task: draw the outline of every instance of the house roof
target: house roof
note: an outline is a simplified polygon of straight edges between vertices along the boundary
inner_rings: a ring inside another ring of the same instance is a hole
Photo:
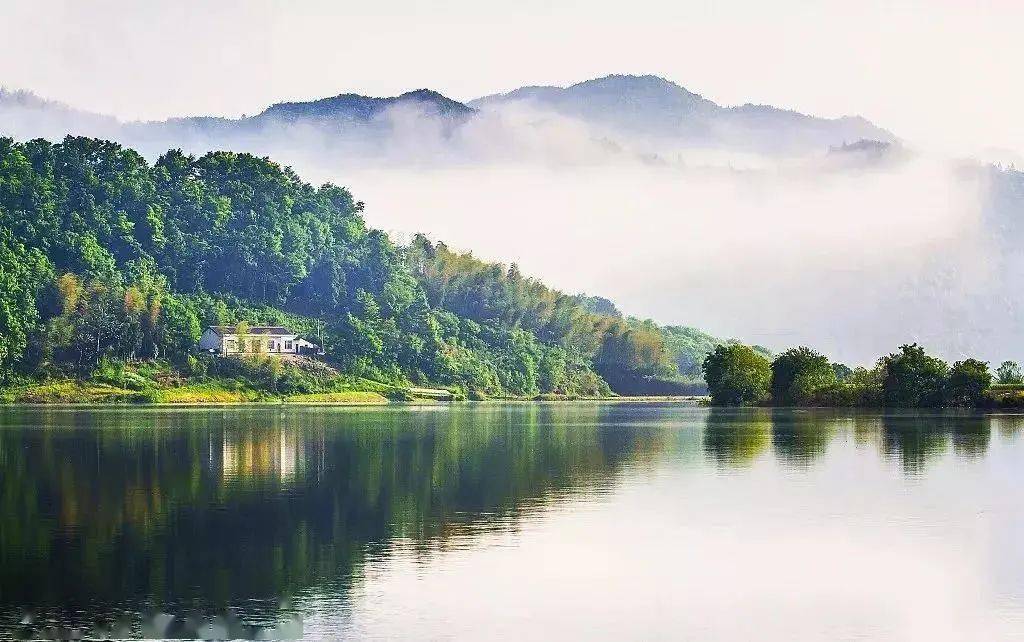
[[[297,334],[293,331],[283,326],[250,326],[248,330],[248,335],[278,335],[293,336]],[[227,335],[232,335],[236,334],[237,326],[210,326],[210,329],[222,336]]]

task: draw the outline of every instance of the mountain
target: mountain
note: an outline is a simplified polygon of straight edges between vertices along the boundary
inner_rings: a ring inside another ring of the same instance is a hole
[[[641,156],[684,147],[778,154],[824,153],[830,148],[864,139],[890,143],[898,142],[893,134],[860,117],[821,118],[766,105],[721,106],[666,79],[655,76],[612,75],[564,87],[528,86],[503,94],[482,97],[465,104],[426,88],[391,97],[372,97],[349,93],[312,100],[275,103],[254,116],[235,118],[208,116],[173,118],[162,121],[122,123],[111,117],[82,111],[23,92],[0,92],[0,134],[22,139],[42,137],[52,140],[71,134],[108,138],[136,148],[150,158],[173,146],[197,153],[218,149],[252,152],[297,161],[313,158],[332,162],[382,159],[390,163],[435,161],[447,158],[475,161],[509,157],[552,137],[542,126],[543,118],[533,119],[524,127],[500,116],[505,108],[523,107],[576,120],[589,127],[582,142],[610,149],[628,149]]]
[[[295,122],[299,120],[349,122],[368,122],[379,116],[388,109],[399,107],[411,107],[428,117],[461,119],[475,114],[476,110],[430,89],[420,89],[389,98],[368,97],[357,94],[342,94],[334,97],[304,102],[285,102],[272,105],[253,119],[258,120],[274,120]]]
[[[150,156],[175,146],[197,153],[218,149],[229,149],[285,158],[290,162],[316,161],[334,163],[341,160],[356,161],[384,156],[401,162],[408,149],[401,145],[398,152],[390,151],[394,141],[418,136],[422,131],[444,140],[475,115],[476,110],[428,89],[421,89],[392,97],[372,97],[349,93],[315,100],[276,103],[256,115],[234,119],[203,116],[168,119],[164,121],[127,123],[118,139]]]
[[[16,139],[45,138],[52,140],[58,140],[69,134],[87,134],[97,136],[110,136],[119,132],[120,124],[115,118],[74,108],[59,102],[42,98],[29,91],[13,91],[0,88],[0,135],[9,136]]]
[[[561,88],[548,86],[523,87],[507,93],[487,96],[470,101],[469,105],[482,110],[494,110],[513,105],[523,105],[542,111],[551,111],[607,129],[614,134],[708,147],[725,147],[751,151],[782,153],[822,151],[830,147],[864,139],[893,143],[898,141],[893,134],[860,117],[822,118],[765,105],[747,104],[735,107],[724,107],[666,79],[655,76],[610,75]]]
[[[325,151],[350,159],[378,156],[390,150],[389,145],[399,128],[404,139],[423,131],[443,141],[475,115],[476,110],[430,89],[420,89],[392,97],[372,97],[349,93],[315,100],[275,103],[256,115],[233,118],[214,116],[177,117],[159,121],[122,122],[113,117],[75,109],[24,91],[0,91],[0,134],[23,140],[42,137],[55,142],[67,135],[80,135],[115,140],[136,149],[148,157],[154,158],[167,149],[176,147],[195,153],[217,150],[245,151],[266,155],[283,155],[292,162],[312,156],[323,160]]]

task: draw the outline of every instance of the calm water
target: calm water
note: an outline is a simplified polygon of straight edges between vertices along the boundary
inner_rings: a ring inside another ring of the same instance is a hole
[[[0,409],[0,637],[71,635],[73,626],[86,635],[334,638],[824,640],[842,639],[979,640],[1024,638],[1024,415],[894,414],[819,411],[713,410],[668,404],[484,404],[447,407],[160,409]]]

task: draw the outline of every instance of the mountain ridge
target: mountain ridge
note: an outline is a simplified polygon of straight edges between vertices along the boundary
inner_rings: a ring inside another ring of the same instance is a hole
[[[625,134],[681,140],[703,146],[718,144],[762,151],[792,152],[821,149],[855,140],[866,139],[889,143],[900,142],[894,134],[859,115],[846,115],[835,118],[818,117],[794,110],[750,102],[735,106],[723,106],[660,76],[614,74],[561,87],[549,86],[523,87],[470,100],[467,104],[482,110],[500,108],[520,102],[542,110],[547,109]]]
[[[0,93],[0,115],[8,115],[0,133],[24,137],[60,137],[67,133],[119,139],[128,145],[166,147],[167,139],[156,145],[157,137],[180,137],[184,142],[200,144],[207,141],[220,148],[230,145],[250,144],[279,127],[310,124],[328,136],[358,136],[364,129],[372,141],[387,137],[387,117],[392,108],[409,106],[420,120],[440,122],[445,134],[488,113],[521,103],[573,118],[624,139],[658,140],[673,145],[732,148],[747,151],[791,153],[824,152],[830,147],[865,138],[893,144],[899,138],[861,116],[823,118],[769,105],[750,103],[725,107],[661,76],[614,74],[578,82],[565,87],[531,85],[462,102],[431,89],[421,88],[390,97],[377,97],[348,92],[316,99],[283,101],[271,104],[255,115],[235,118],[215,115],[196,115],[146,121],[121,121],[111,116],[76,109],[61,102],[45,99],[26,91]]]

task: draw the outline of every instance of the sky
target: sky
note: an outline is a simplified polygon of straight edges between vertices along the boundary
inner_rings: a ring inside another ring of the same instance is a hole
[[[823,116],[861,114],[919,146],[954,154],[1002,150],[1008,158],[1024,154],[1024,87],[1017,81],[1024,52],[1024,3],[1017,0],[810,1],[804,0],[634,0],[483,2],[479,0],[382,0],[375,2],[232,0],[177,0],[173,2],[5,0],[0,4],[0,85],[26,90],[82,108],[130,119],[156,119],[174,115],[255,113],[274,102],[353,92],[389,96],[425,86],[462,100],[531,84],[563,85],[612,73],[659,74],[722,104],[765,103]]]

